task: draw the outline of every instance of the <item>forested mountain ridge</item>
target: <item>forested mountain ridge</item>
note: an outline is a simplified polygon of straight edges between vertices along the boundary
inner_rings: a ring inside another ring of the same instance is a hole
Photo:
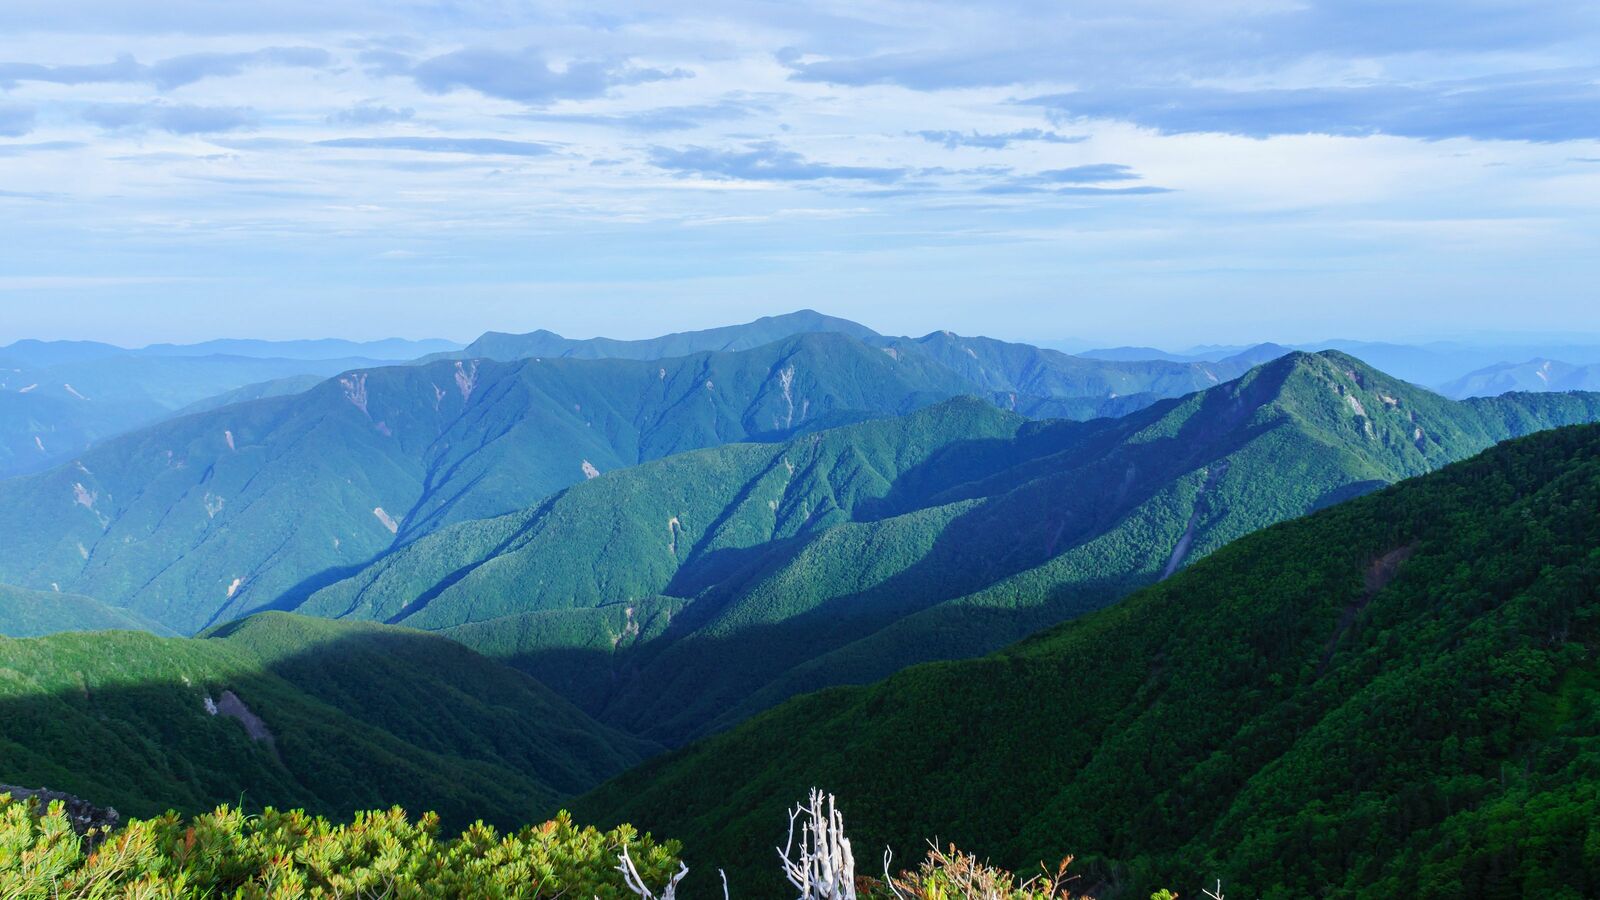
[[[1600,889],[1597,847],[1600,687],[1600,426],[1549,431],[1492,449],[1473,459],[1239,540],[1158,585],[984,659],[916,666],[870,687],[836,689],[793,700],[728,732],[644,764],[575,804],[582,818],[621,819],[681,837],[699,859],[729,862],[735,891],[764,887],[762,824],[781,813],[782,797],[824,783],[844,799],[855,845],[913,853],[932,833],[1004,865],[1023,866],[1071,852],[1111,897],[1142,897],[1174,878],[1220,877],[1232,893],[1270,898],[1336,895],[1383,897],[1590,896]]]
[[[741,352],[649,361],[533,359],[516,362],[454,361],[349,372],[302,394],[244,403],[162,424],[101,444],[72,463],[46,473],[0,482],[0,527],[17,536],[0,557],[0,581],[85,593],[185,631],[246,614],[326,575],[363,564],[378,553],[441,525],[510,511],[598,473],[688,449],[736,440],[769,439],[867,417],[903,412],[966,389],[960,379],[921,359],[899,359],[838,334],[811,334]]]
[[[1030,423],[973,400],[956,400],[894,420],[868,422],[771,447],[732,446],[686,454],[599,478],[515,514],[446,528],[313,595],[300,609],[317,615],[362,617],[437,629],[525,669],[607,723],[672,744],[738,720],[795,694],[836,684],[876,680],[917,661],[980,655],[1047,625],[1102,606],[1253,530],[1429,470],[1531,429],[1600,418],[1600,396],[1510,397],[1464,404],[1448,401],[1331,352],[1292,355],[1258,367],[1241,379],[1116,420]]]
[[[991,399],[996,405],[1031,416],[1085,419],[1126,414],[1163,398],[1178,396],[1235,378],[1252,366],[1290,352],[1285,348],[1265,344],[1217,361],[1117,360],[1090,359],[1025,344],[937,331],[919,338],[885,336],[854,322],[806,309],[742,324],[631,341],[604,338],[569,339],[545,330],[522,334],[487,333],[463,350],[431,357],[511,360],[534,357],[654,359],[707,351],[725,352],[743,350],[802,334],[828,332],[843,334],[891,353],[916,355],[934,361],[966,382],[971,393]]]
[[[654,748],[596,724],[535,681],[438,636],[366,623],[340,623],[267,612],[223,627],[202,638],[164,638],[132,631],[74,633],[27,639],[0,638],[0,721],[0,768],[8,782],[49,786],[114,806],[125,815],[149,816],[170,809],[199,813],[223,802],[305,808],[335,816],[394,804],[439,811],[457,827],[481,818],[505,824],[522,821],[636,762]]]

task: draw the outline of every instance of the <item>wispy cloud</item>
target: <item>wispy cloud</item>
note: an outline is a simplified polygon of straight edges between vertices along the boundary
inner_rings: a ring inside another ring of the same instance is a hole
[[[108,63],[65,65],[44,65],[29,63],[0,63],[0,86],[11,88],[22,82],[39,82],[72,85],[99,83],[147,83],[165,91],[207,78],[238,75],[247,69],[266,66],[320,68],[331,65],[333,58],[327,51],[312,47],[268,47],[256,51],[229,53],[198,53],[175,56],[147,65],[138,62],[134,56],[125,54]]]
[[[177,135],[225,133],[254,127],[257,117],[253,109],[238,107],[219,107],[149,102],[145,103],[115,103],[93,104],[84,108],[81,113],[83,119],[101,128],[114,131],[155,129]]]
[[[1212,297],[1263,297],[1261,311],[1291,318],[1282,296],[1315,297],[1331,321],[1398,325],[1360,298],[1414,296],[1455,308],[1477,296],[1492,311],[1526,287],[1495,271],[1538,272],[1540,298],[1592,299],[1596,176],[1600,34],[1594,0],[1079,0],[864,0],[860,3],[558,4],[473,0],[275,0],[271,4],[183,0],[0,1],[0,190],[14,215],[0,218],[0,270],[88,276],[184,270],[236,279],[228,294],[267,312],[240,327],[278,327],[284,320],[367,323],[413,314],[458,330],[546,325],[546,313],[598,332],[620,308],[637,328],[639,286],[736,274],[742,289],[805,306],[818,291],[877,309],[896,302],[1027,331],[1059,310],[1061,283],[1085,300],[1061,332],[1092,323],[1095,303],[1183,332],[1214,330]],[[132,296],[191,312],[187,321],[214,322],[216,287],[109,282],[74,293],[70,312],[6,310],[0,329],[56,317],[57,329],[145,327],[140,314],[118,313]],[[466,325],[467,303],[437,303],[471,281],[567,283],[575,296],[616,277],[630,284],[618,306],[500,304]],[[1466,254],[1404,224],[1548,220],[1539,232],[1496,231]],[[713,318],[714,290],[656,316]],[[417,265],[379,265],[395,247],[416,253]],[[332,316],[371,295],[363,316]]]
[[[1121,164],[1102,163],[1082,165],[1072,167],[1042,171],[1033,176],[1037,181],[1070,184],[1081,184],[1136,180],[1141,177],[1129,166]]]
[[[80,149],[86,146],[83,142],[73,141],[41,141],[39,142],[0,144],[0,157],[13,157],[31,154]]]
[[[1040,96],[1022,102],[1044,108],[1063,121],[1079,119],[1120,119],[1171,134],[1215,132],[1262,138],[1276,135],[1313,133],[1359,136],[1378,134],[1434,140],[1456,137],[1544,142],[1600,138],[1600,69],[1559,71],[1406,85],[1380,84],[1360,86],[1254,90],[1189,87],[1106,87]]]
[[[24,105],[0,102],[0,136],[13,137],[19,137],[27,134],[33,130],[36,117],[36,113],[33,107]]]
[[[717,149],[695,146],[679,149],[652,147],[648,160],[657,167],[684,175],[698,175],[711,178],[757,181],[812,181],[826,179],[862,180],[877,182],[893,182],[907,174],[905,168],[840,165],[815,162],[774,142],[758,142],[741,149]]]
[[[395,108],[368,101],[335,112],[327,117],[327,121],[334,124],[365,125],[387,124],[411,120],[415,115],[415,110],[410,107]]]
[[[1051,194],[1063,196],[1096,196],[1147,195],[1171,193],[1171,188],[1148,185],[1107,186],[1123,182],[1143,180],[1128,164],[1098,163],[1042,171],[1010,177],[998,182],[987,184],[979,188],[980,193],[995,195]]]
[[[345,138],[317,141],[316,146],[335,148],[393,150],[419,152],[532,157],[550,155],[559,145],[544,143],[482,138],[461,138],[414,136],[395,136],[367,138]]]
[[[538,121],[600,126],[642,133],[656,133],[689,130],[715,123],[747,119],[759,113],[771,113],[771,107],[740,101],[726,100],[717,103],[662,107],[619,113],[530,113],[525,117]]]
[[[423,90],[437,95],[464,88],[489,96],[539,106],[562,99],[584,99],[602,96],[615,87],[692,77],[688,70],[638,67],[624,61],[575,60],[554,66],[539,48],[527,48],[512,52],[486,47],[469,47],[418,61],[394,51],[368,51],[361,58],[376,75],[407,75]]]
[[[911,133],[929,142],[940,144],[949,149],[972,148],[995,150],[1004,149],[1015,143],[1030,142],[1040,142],[1058,144],[1080,143],[1088,139],[1088,135],[1063,135],[1056,132],[1034,128],[998,133],[982,133],[975,130],[966,132],[950,130],[922,130]]]

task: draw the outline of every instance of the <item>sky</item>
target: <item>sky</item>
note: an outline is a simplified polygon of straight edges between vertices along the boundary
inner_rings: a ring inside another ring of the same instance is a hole
[[[485,330],[639,337],[810,307],[904,335],[942,329],[1021,340],[1169,346],[1278,340],[1447,338],[1471,334],[1600,332],[1600,0],[1084,0],[1080,2],[520,2],[505,0],[57,0],[0,4],[0,344],[22,337],[99,339],[128,345],[225,337],[472,337]]]

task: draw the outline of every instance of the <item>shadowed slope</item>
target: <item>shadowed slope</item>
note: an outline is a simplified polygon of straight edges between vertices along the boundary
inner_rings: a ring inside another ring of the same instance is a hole
[[[203,639],[161,638],[138,632],[73,633],[25,640],[0,639],[0,720],[0,771],[10,783],[59,788],[134,815],[151,815],[169,808],[198,812],[223,801],[305,808],[336,816],[397,803],[419,811],[436,808],[458,825],[482,817],[505,824],[524,819],[636,762],[652,748],[600,726],[532,680],[438,636],[362,623],[341,623],[270,613],[227,625]]]

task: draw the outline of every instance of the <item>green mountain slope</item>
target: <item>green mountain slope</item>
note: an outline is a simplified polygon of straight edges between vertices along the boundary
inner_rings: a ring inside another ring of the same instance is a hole
[[[956,400],[903,417],[816,434],[779,446],[732,446],[675,457],[596,479],[518,513],[441,530],[314,594],[300,609],[318,615],[368,618],[439,630],[527,670],[609,724],[670,744],[728,725],[801,692],[878,679],[912,663],[987,653],[1040,628],[1104,605],[1247,533],[1472,454],[1507,436],[1600,416],[1600,395],[1517,396],[1462,405],[1390,378],[1338,353],[1283,357],[1230,383],[1114,421],[1030,423],[975,400]]]
[[[922,359],[898,359],[840,335],[815,333],[746,351],[647,361],[534,359],[517,362],[455,361],[349,372],[301,394],[241,404],[168,422],[101,444],[69,465],[35,476],[0,482],[0,530],[14,537],[0,556],[0,580],[38,589],[58,586],[128,608],[184,633],[243,615],[345,573],[377,554],[444,524],[509,512],[590,476],[689,449],[739,440],[773,439],[864,417],[902,412],[963,391],[960,379]]]
[[[75,633],[22,640],[0,639],[0,771],[8,783],[49,786],[117,807],[125,815],[152,815],[168,808],[199,812],[223,801],[305,808],[337,816],[396,803],[417,811],[436,808],[458,825],[481,817],[505,823],[518,821],[635,763],[650,748],[600,726],[527,677],[438,636],[368,624],[347,624],[269,613],[225,626],[203,639],[163,638],[136,632]]]
[[[769,824],[790,795],[818,783],[841,796],[859,857],[889,842],[905,857],[934,835],[1016,867],[1076,852],[1112,896],[1143,897],[1162,884],[1222,879],[1230,896],[1295,897],[1593,896],[1600,888],[1600,668],[1600,426],[1553,431],[1499,447],[1469,461],[1239,540],[1159,585],[984,659],[916,667],[872,687],[838,689],[794,700],[743,725],[635,769],[575,805],[581,818],[620,819],[683,837],[693,866],[730,865],[736,892],[756,892]]]
[[[0,584],[0,635],[15,637],[31,637],[66,631],[89,631],[113,629],[129,629],[165,633],[165,629],[155,623],[119,608],[113,607],[89,597],[52,591],[34,591]]]

